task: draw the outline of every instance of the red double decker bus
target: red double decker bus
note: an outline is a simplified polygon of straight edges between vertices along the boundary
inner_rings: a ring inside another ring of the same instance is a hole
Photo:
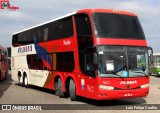
[[[12,58],[11,56],[12,64],[11,66],[12,70],[12,78],[17,81],[23,86],[34,85],[55,90],[55,95],[58,95],[59,97],[70,96],[71,100],[76,100],[77,96],[80,96],[97,100],[104,100],[115,99],[130,98],[143,97],[148,95],[149,91],[149,74],[148,70],[149,66],[149,56],[148,50],[152,50],[147,45],[144,33],[141,26],[137,15],[129,12],[109,9],[84,9],[47,22],[18,32],[13,35],[12,48]]]
[[[0,81],[7,78],[8,72],[8,55],[7,48],[4,47],[0,45]]]

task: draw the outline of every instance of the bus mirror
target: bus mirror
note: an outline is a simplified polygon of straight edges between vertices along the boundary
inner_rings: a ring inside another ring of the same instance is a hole
[[[151,54],[150,57],[150,64],[153,64],[153,54]]]
[[[94,55],[94,59],[93,60],[94,64],[98,64],[98,56],[95,52]]]
[[[153,64],[153,49],[150,47],[148,47],[149,60],[149,63],[152,64]]]

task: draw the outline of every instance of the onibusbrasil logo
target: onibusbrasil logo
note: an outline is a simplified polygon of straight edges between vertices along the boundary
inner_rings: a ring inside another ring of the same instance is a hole
[[[15,11],[19,9],[19,7],[17,6],[11,5],[9,0],[0,0],[0,9],[5,10],[11,10]]]

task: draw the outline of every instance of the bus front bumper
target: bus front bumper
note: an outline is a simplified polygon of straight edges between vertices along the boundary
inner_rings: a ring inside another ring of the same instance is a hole
[[[94,98],[97,100],[105,100],[120,99],[131,98],[146,97],[148,95],[149,91],[149,87],[145,88],[138,89],[128,90],[99,90],[99,91],[96,97]]]

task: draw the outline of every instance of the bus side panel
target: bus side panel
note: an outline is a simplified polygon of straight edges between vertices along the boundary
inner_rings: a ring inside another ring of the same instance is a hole
[[[27,63],[26,56],[16,56],[18,57],[13,57],[11,58],[12,62],[11,66],[12,64],[12,70],[11,71],[12,75],[12,79],[16,81],[18,81],[18,72],[22,73],[21,74],[22,76],[24,72],[28,73],[27,70],[28,72],[28,67]]]

